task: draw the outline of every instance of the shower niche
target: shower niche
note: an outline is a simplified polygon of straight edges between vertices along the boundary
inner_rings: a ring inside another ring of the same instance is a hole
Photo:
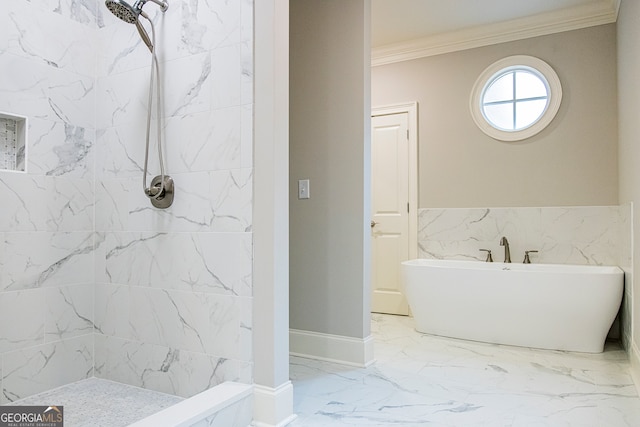
[[[26,144],[27,122],[27,118],[4,113],[0,113],[0,171],[26,172]]]

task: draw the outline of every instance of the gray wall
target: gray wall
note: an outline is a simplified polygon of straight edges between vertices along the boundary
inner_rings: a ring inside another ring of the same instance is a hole
[[[369,78],[369,6],[367,0],[292,0],[290,4],[290,321],[290,328],[353,337],[366,337],[369,333],[369,232],[366,225],[369,215],[369,129],[370,125]],[[310,200],[297,200],[297,183],[299,179],[310,179]]]
[[[376,67],[372,71],[372,105],[376,107],[417,100],[419,106],[419,203],[422,208],[601,205],[617,204],[618,171],[617,166],[616,27],[612,24],[485,47]],[[552,123],[538,135],[521,142],[501,142],[488,137],[475,126],[469,111],[469,96],[476,79],[487,66],[505,56],[524,54],[541,58],[555,69],[563,86],[563,100],[558,114]]]

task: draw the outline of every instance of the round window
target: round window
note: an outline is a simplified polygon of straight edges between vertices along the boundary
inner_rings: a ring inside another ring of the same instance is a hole
[[[519,55],[505,58],[491,65],[480,75],[473,88],[470,103],[472,117],[481,130],[493,138],[506,141],[520,140],[533,136],[545,128],[553,119],[559,108],[562,95],[561,86],[557,75],[548,64],[537,58]]]

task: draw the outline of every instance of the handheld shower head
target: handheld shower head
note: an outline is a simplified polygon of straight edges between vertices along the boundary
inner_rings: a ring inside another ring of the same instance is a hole
[[[106,7],[117,17],[122,20],[130,24],[136,23],[141,10],[136,10],[126,2],[122,0],[106,0],[105,3]]]
[[[154,47],[148,34],[140,22],[139,17],[141,15],[151,22],[149,18],[142,9],[142,8],[147,1],[150,1],[160,6],[162,12],[164,12],[168,9],[168,5],[165,1],[157,0],[136,0],[131,7],[125,0],[105,0],[106,7],[118,18],[130,24],[134,24],[136,27],[143,41],[152,53],[154,48]]]

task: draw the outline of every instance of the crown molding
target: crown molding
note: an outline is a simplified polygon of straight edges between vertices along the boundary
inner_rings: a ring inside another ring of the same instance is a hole
[[[377,66],[442,54],[496,44],[579,29],[616,22],[621,0],[609,0],[605,2],[575,7],[489,25],[480,26],[432,36],[415,40],[387,45],[372,49],[371,58],[371,66]]]

